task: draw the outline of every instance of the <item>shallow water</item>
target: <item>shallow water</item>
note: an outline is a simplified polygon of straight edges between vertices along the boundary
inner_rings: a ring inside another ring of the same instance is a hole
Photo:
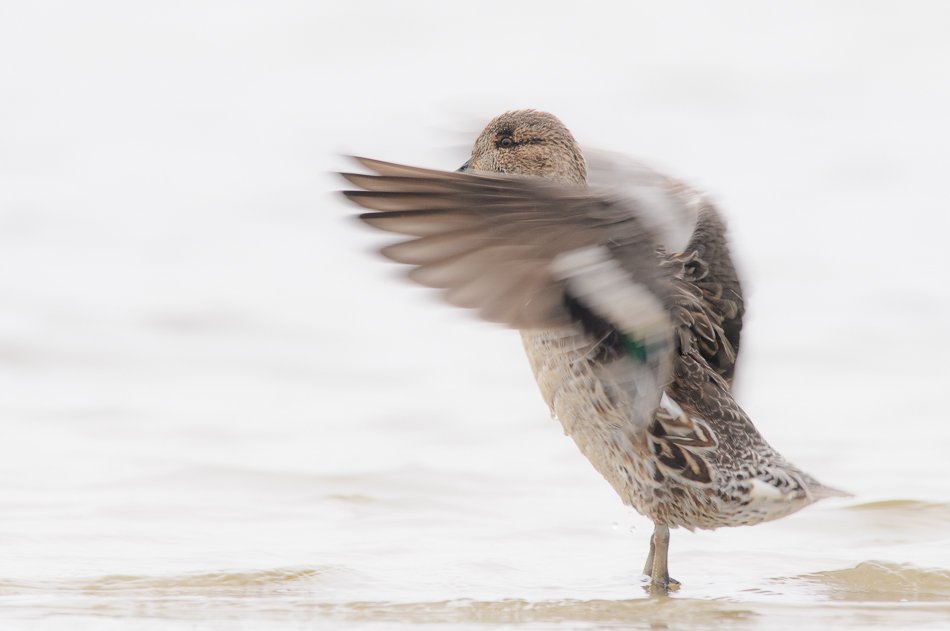
[[[418,3],[417,20],[386,4],[184,3],[136,6],[102,2],[47,12],[38,3],[0,8],[0,80],[11,96],[0,103],[0,623],[3,629],[518,628],[788,629],[950,627],[950,418],[947,407],[950,295],[944,263],[950,103],[946,4],[808,3],[622,3],[578,15],[552,4],[520,14],[505,5],[515,37],[504,47],[472,47],[496,27],[501,5],[482,3],[478,12]],[[326,171],[349,168],[335,153],[352,152],[443,168],[457,168],[479,123],[502,110],[530,105],[559,114],[583,144],[633,153],[709,189],[724,207],[747,284],[750,306],[736,386],[738,399],[773,446],[820,481],[855,493],[757,527],[671,535],[671,572],[683,585],[667,599],[649,598],[640,574],[652,525],[619,501],[546,413],[515,333],[476,322],[407,284],[368,251],[386,239],[357,228]],[[536,71],[498,80],[513,52]],[[551,41],[578,41],[580,48],[551,49]]]

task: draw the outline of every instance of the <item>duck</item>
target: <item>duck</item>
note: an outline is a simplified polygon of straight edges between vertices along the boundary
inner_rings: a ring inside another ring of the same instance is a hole
[[[380,250],[387,259],[410,266],[409,279],[441,291],[447,303],[476,311],[480,318],[519,330],[532,371],[551,415],[624,502],[655,524],[643,572],[653,593],[665,594],[679,586],[667,568],[671,528],[691,530],[753,525],[787,516],[819,500],[849,494],[823,484],[789,462],[768,444],[736,401],[732,389],[745,309],[739,276],[732,261],[724,218],[706,194],[621,154],[581,148],[567,127],[554,115],[536,110],[515,110],[494,117],[477,137],[468,160],[456,171],[441,171],[354,157],[370,174],[340,173],[355,188],[341,193],[364,210],[357,217],[370,226],[405,238]]]

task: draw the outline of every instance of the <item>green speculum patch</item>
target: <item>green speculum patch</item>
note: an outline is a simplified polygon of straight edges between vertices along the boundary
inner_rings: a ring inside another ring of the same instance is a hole
[[[663,342],[646,343],[645,339],[640,339],[621,333],[619,334],[625,352],[632,358],[640,362],[646,362],[647,358],[663,348],[664,344]]]
[[[640,362],[645,362],[649,351],[650,350],[644,341],[633,338],[621,333],[622,343],[628,355]]]

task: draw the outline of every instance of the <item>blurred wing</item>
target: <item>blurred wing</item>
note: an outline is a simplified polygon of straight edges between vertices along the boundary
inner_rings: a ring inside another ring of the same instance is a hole
[[[666,250],[674,281],[672,314],[680,347],[684,353],[694,348],[713,369],[731,383],[738,353],[744,307],[741,285],[730,255],[724,222],[713,204],[702,193],[679,181],[621,154],[585,148],[589,182],[601,190],[610,190],[637,201],[644,222],[657,236],[658,243]]]
[[[361,164],[379,175],[341,174],[360,189],[342,192],[348,199],[373,211],[360,215],[360,219],[374,227],[412,238],[382,249],[383,256],[414,267],[409,278],[430,287],[446,289],[445,300],[457,306],[477,309],[481,318],[521,329],[579,328],[597,349],[600,375],[645,414],[655,408],[669,377],[672,326],[666,304],[671,289],[668,270],[659,263],[654,232],[647,226],[641,204],[625,195],[550,182],[543,179],[434,171],[357,158]]]
[[[584,154],[588,169],[588,181],[591,187],[603,191],[610,191],[614,196],[626,198],[636,203],[640,217],[646,227],[655,234],[657,243],[669,252],[678,253],[684,250],[692,238],[696,229],[699,213],[699,205],[689,196],[682,194],[684,187],[680,182],[622,154],[589,148],[584,148]]]

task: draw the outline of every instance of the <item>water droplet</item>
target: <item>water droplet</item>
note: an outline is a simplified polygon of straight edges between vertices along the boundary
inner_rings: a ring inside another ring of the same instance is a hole
[[[637,530],[635,526],[630,526],[629,532],[630,531],[632,533],[636,532],[636,530]]]
[[[620,525],[616,522],[613,522],[612,527],[613,530],[617,530],[619,526]]]

